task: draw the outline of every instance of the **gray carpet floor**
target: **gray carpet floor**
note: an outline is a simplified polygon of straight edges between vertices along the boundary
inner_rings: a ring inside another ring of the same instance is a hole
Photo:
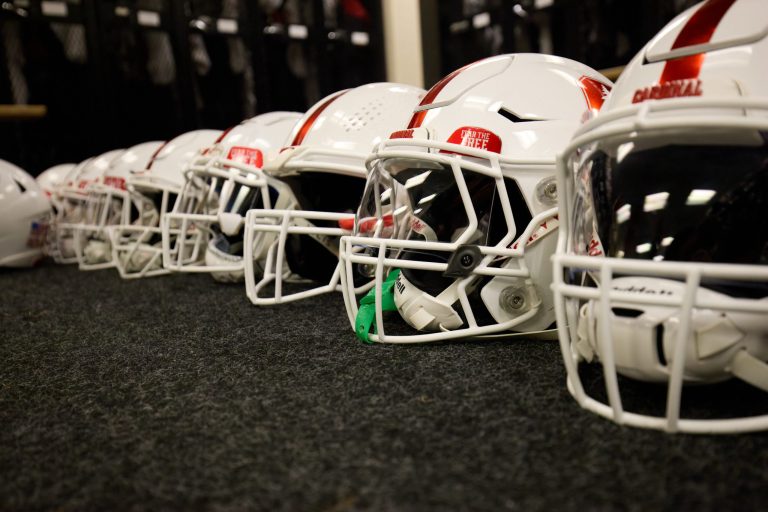
[[[348,326],[340,297],[330,296],[265,310],[250,306],[241,287],[216,284],[207,275],[178,275],[133,282],[122,282],[114,271],[84,272],[48,264],[30,271],[3,271],[0,280],[0,510],[302,510],[334,512],[364,510],[764,510],[768,496],[768,435],[686,436],[623,428],[579,409],[566,391],[558,344],[540,341],[438,344],[426,346],[367,346],[357,342]],[[743,402],[766,401],[765,394],[745,392]],[[655,397],[659,390],[635,394]]]

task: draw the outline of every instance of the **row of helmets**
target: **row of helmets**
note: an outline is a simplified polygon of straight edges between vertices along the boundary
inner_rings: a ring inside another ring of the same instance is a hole
[[[209,130],[192,131],[165,143],[150,142],[45,172],[37,179],[56,212],[47,236],[47,252],[60,263],[78,263],[83,270],[115,267],[124,279],[178,272],[209,272],[219,281],[244,281],[247,296],[256,305],[274,305],[341,291],[351,326],[364,342],[413,343],[458,339],[559,338],[571,393],[582,407],[622,424],[685,432],[742,432],[768,428],[768,414],[729,417],[726,411],[693,418],[681,413],[683,390],[697,384],[717,383],[735,377],[762,392],[768,392],[768,268],[768,224],[758,221],[768,206],[766,130],[768,110],[765,82],[768,46],[765,6],[758,0],[707,0],[681,14],[656,36],[627,67],[616,86],[595,70],[568,59],[534,54],[508,54],[485,59],[450,73],[428,91],[396,83],[372,83],[327,96],[304,114],[281,112],[260,115],[222,133]],[[45,194],[17,168],[0,177],[19,186],[2,185],[0,223],[12,212],[24,218],[23,249],[0,262],[15,265],[31,259],[44,242]],[[625,410],[619,385],[629,379],[667,384],[662,414]],[[602,386],[594,394],[580,377],[585,362],[602,362]],[[29,206],[9,197],[27,194]]]

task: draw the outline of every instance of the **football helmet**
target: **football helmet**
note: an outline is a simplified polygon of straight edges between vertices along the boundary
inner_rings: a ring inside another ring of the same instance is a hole
[[[50,202],[39,184],[27,173],[20,168],[4,160],[0,160],[0,267],[30,267],[42,258],[46,235],[51,216]]]
[[[284,193],[287,186],[261,172],[264,161],[273,158],[302,114],[291,112],[273,112],[251,118],[223,133],[213,146],[205,149],[195,157],[188,170],[186,182],[172,212],[163,218],[163,264],[166,269],[183,272],[211,272],[215,280],[227,282],[243,281],[243,223],[246,212],[253,208],[292,208],[292,196]],[[178,236],[171,236],[171,226],[178,226]],[[187,247],[190,242],[201,242],[204,247]],[[191,252],[196,258],[188,260],[182,257]],[[171,238],[177,246],[171,246]]]
[[[155,141],[139,144],[115,155],[104,171],[86,186],[85,190],[87,197],[82,221],[74,227],[75,254],[81,270],[94,270],[114,267],[110,242],[106,227],[113,225],[127,224],[140,225],[153,215],[154,206],[141,195],[129,192],[125,186],[132,172],[144,169],[152,156],[159,148],[163,142]]]
[[[56,165],[44,171],[35,178],[36,181],[50,201],[52,212],[51,219],[47,230],[44,253],[49,256],[54,257],[57,247],[56,243],[54,223],[59,210],[62,206],[58,192],[69,174],[75,168],[77,164],[71,163],[62,164]]]
[[[73,163],[66,163],[53,166],[40,173],[35,179],[47,197],[51,199],[51,205],[54,211],[58,210],[59,205],[56,199],[56,193],[58,189],[64,182],[67,176],[77,165]]]
[[[524,335],[528,337],[554,337],[554,310],[550,288],[557,219],[557,189],[555,185],[555,154],[566,146],[574,130],[600,107],[612,83],[591,68],[571,60],[539,54],[510,54],[480,60],[448,75],[431,88],[410,119],[374,149],[368,160],[369,180],[356,220],[355,235],[341,238],[342,281],[348,316],[359,338],[367,342],[418,343],[451,339]],[[373,276],[375,285],[357,306],[354,283],[365,276]],[[385,333],[384,310],[396,310],[407,325],[389,315],[389,333]]]
[[[391,131],[405,122],[423,95],[423,90],[413,86],[391,83],[373,83],[335,93],[321,100],[310,109],[296,125],[287,140],[287,147],[273,160],[265,164],[266,173],[286,185],[295,207],[283,209],[253,209],[246,215],[244,252],[246,289],[248,297],[254,304],[265,305],[281,303],[339,290],[338,240],[341,235],[349,232],[365,185],[365,160],[372,147]],[[289,277],[294,281],[301,277],[305,282],[285,285]]]
[[[120,149],[106,152],[98,156],[87,159],[74,167],[66,177],[62,185],[54,196],[54,201],[57,205],[55,221],[53,225],[55,233],[49,246],[49,252],[57,263],[67,264],[79,262],[78,250],[82,242],[77,239],[84,234],[77,228],[85,221],[88,195],[87,190],[89,186],[102,176],[109,166],[111,161],[125,150]]]
[[[582,407],[621,424],[676,432],[719,433],[767,429],[768,352],[768,229],[760,219],[768,207],[768,40],[765,29],[765,3],[758,0],[708,0],[685,11],[651,40],[626,68],[598,116],[579,129],[559,160],[558,181],[561,228],[554,263],[554,289],[557,320],[569,391]],[[739,388],[738,396],[727,404],[716,402],[717,390]],[[646,400],[656,389],[659,393],[659,404]],[[641,399],[634,399],[630,390],[642,386]],[[602,378],[582,378],[588,372],[602,373]],[[761,410],[733,409],[752,404]]]
[[[148,209],[142,212],[136,224],[131,223],[114,225],[107,228],[111,243],[112,259],[121,277],[128,279],[161,275],[171,272],[162,267],[162,243],[161,224],[162,218],[171,211],[184,183],[184,175],[193,158],[204,148],[211,146],[223,132],[216,130],[195,130],[183,134],[161,145],[150,158],[145,168],[131,172],[125,182],[129,194],[143,205],[152,205]]]

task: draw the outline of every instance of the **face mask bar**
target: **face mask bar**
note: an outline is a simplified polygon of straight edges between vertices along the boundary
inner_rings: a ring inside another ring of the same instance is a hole
[[[338,255],[338,245],[327,238],[349,234],[349,230],[336,227],[313,226],[312,221],[330,222],[335,225],[353,220],[353,213],[337,213],[284,209],[253,209],[246,216],[244,235],[244,255],[246,294],[254,305],[272,305],[299,300],[340,290],[340,267],[337,265],[327,284],[292,293],[284,293],[283,284],[300,282],[308,286],[308,281],[292,274],[288,267],[285,253],[288,235],[310,236],[332,254]],[[361,178],[366,178],[362,165],[367,155],[348,151],[310,146],[297,146],[283,152],[274,160],[263,167],[268,175],[278,177],[295,175],[301,172],[327,172]],[[256,282],[257,273],[261,275],[260,281]],[[271,293],[266,290],[273,288]]]
[[[554,280],[553,287],[561,350],[566,368],[568,390],[581,407],[619,424],[675,432],[698,433],[742,433],[768,429],[768,414],[748,417],[713,419],[681,418],[681,408],[686,369],[686,350],[693,334],[692,321],[695,311],[707,310],[724,315],[740,313],[768,318],[768,301],[718,296],[716,300],[707,297],[700,283],[710,280],[725,280],[747,282],[768,282],[768,269],[761,265],[637,260],[575,254],[571,251],[573,234],[570,228],[560,230],[557,251],[554,257]],[[579,374],[580,359],[576,345],[579,335],[579,309],[590,302],[603,320],[611,317],[611,309],[616,303],[661,306],[675,309],[679,325],[674,341],[669,365],[665,416],[655,416],[627,411],[623,406],[619,384],[615,347],[610,322],[601,321],[597,327],[599,356],[607,395],[607,403],[589,396]],[[561,199],[560,222],[571,227],[576,189],[573,170],[567,160],[582,148],[598,142],[612,139],[630,141],[635,133],[665,132],[672,133],[676,130],[745,130],[765,131],[768,124],[768,101],[722,99],[689,99],[652,101],[602,114],[581,128],[569,146],[558,159],[558,185]],[[679,297],[642,294],[613,289],[611,284],[619,276],[632,276],[665,278],[684,283],[684,291]],[[768,375],[768,366],[743,350],[738,350],[730,365],[731,372],[762,389]],[[566,283],[565,276],[574,272],[594,275],[599,286],[590,287]],[[679,113],[694,109],[708,111],[707,115],[683,116]],[[764,119],[745,116],[748,111],[760,111]],[[738,112],[738,116],[714,113],[714,111]]]
[[[85,205],[84,221],[76,226],[74,230],[74,242],[75,252],[80,270],[96,270],[114,267],[109,236],[106,230],[109,225],[130,224],[131,202],[132,197],[128,191],[104,186],[100,184],[92,184],[88,189],[88,194]],[[140,202],[137,197],[136,202],[138,211],[140,211]]]
[[[187,172],[187,181],[174,206],[174,211],[164,216],[162,224],[163,252],[163,267],[174,272],[233,272],[242,271],[244,267],[242,260],[229,264],[209,265],[204,258],[207,245],[213,235],[211,225],[220,222],[222,214],[236,215],[243,219],[239,213],[232,213],[225,210],[237,185],[259,191],[262,203],[267,209],[272,207],[268,184],[268,180],[260,169],[235,161],[219,157],[201,157],[196,160]],[[205,179],[209,177],[222,180],[221,190],[217,201],[209,197],[211,190]],[[171,244],[172,238],[176,244]]]
[[[58,210],[53,224],[50,230],[51,234],[48,239],[48,252],[58,264],[69,264],[78,263],[75,244],[76,228],[84,221],[87,196],[83,189],[72,187],[67,187],[57,193],[61,206]]]
[[[517,160],[460,145],[420,139],[396,139],[382,142],[367,161],[367,168],[372,169],[378,160],[397,158],[430,161],[450,168],[464,206],[469,224],[458,238],[451,242],[403,240],[365,236],[344,236],[341,241],[340,260],[343,267],[342,282],[345,304],[350,322],[354,328],[359,309],[356,296],[359,292],[351,286],[354,265],[363,265],[375,268],[374,281],[367,287],[375,290],[375,333],[370,334],[369,341],[387,343],[423,343],[450,339],[487,337],[511,330],[536,316],[540,310],[540,302],[532,304],[527,311],[508,321],[491,325],[479,326],[468,296],[473,284],[481,277],[508,277],[523,280],[530,286],[531,273],[524,259],[526,247],[540,237],[534,235],[545,222],[553,220],[557,213],[557,208],[550,208],[535,215],[530,223],[518,234],[505,183],[502,165],[507,169],[533,170],[551,173],[555,161],[547,159]],[[393,269],[406,269],[425,270],[442,274],[448,270],[448,263],[399,259],[391,256],[404,250],[437,252],[446,254],[445,261],[473,236],[478,226],[476,211],[462,171],[474,172],[494,180],[507,227],[507,233],[494,247],[478,246],[482,260],[466,277],[457,279],[453,286],[468,327],[440,332],[408,335],[386,335],[382,304],[384,278]],[[456,153],[487,161],[487,165],[457,158]],[[506,260],[503,267],[491,265],[500,259]],[[423,151],[408,150],[408,147],[419,148]],[[525,336],[541,333],[520,333]],[[430,152],[424,152],[422,148],[429,148]]]
[[[112,248],[112,259],[121,277],[125,279],[130,279],[163,275],[171,272],[162,266],[162,230],[158,223],[162,226],[162,221],[170,208],[171,195],[179,194],[179,189],[160,180],[150,180],[143,178],[139,180],[135,180],[129,184],[129,190],[139,194],[143,191],[160,194],[160,206],[157,216],[152,221],[142,225],[122,225],[109,227],[108,231]],[[172,230],[170,234],[178,236],[178,230]],[[196,258],[196,254],[190,254],[187,258]]]
[[[350,232],[339,227],[321,227],[312,224],[319,221],[337,224],[352,220],[352,214],[305,211],[297,210],[271,210],[257,209],[247,212],[244,251],[246,294],[254,305],[272,305],[294,301],[340,290],[340,265],[336,266],[327,284],[288,294],[283,293],[283,283],[295,281],[287,271],[286,246],[288,236],[293,235],[309,236],[323,245],[330,251],[333,243],[332,237],[339,237]],[[255,265],[264,260],[262,278],[256,283],[256,274],[262,272]],[[267,297],[259,294],[270,286],[274,286],[274,291]]]

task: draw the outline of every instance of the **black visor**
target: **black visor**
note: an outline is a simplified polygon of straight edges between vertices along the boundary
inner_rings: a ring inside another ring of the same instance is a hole
[[[607,255],[612,257],[654,260],[754,264],[765,264],[768,256],[768,223],[764,221],[768,206],[768,151],[767,147],[670,145],[650,149],[632,150],[621,158],[611,157],[600,151],[590,158],[591,169],[589,180],[597,233]]]

